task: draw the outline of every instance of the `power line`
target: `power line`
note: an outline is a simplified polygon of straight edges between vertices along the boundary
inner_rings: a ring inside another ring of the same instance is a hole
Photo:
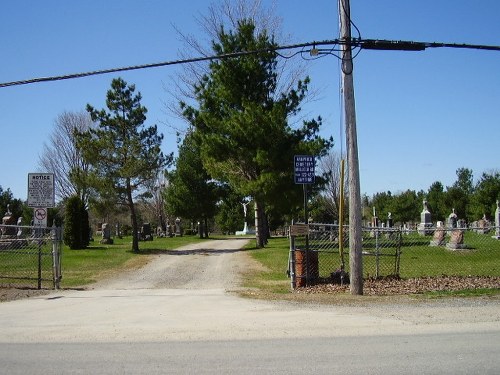
[[[41,77],[15,81],[0,83],[0,88],[46,82],[73,79],[119,72],[146,69],[167,66],[239,57],[273,51],[283,58],[291,58],[299,54],[308,53],[317,57],[321,57],[325,55],[333,55],[342,60],[342,57],[337,53],[341,52],[340,48],[334,47],[346,45],[354,48],[373,50],[422,51],[429,48],[451,48],[500,51],[500,46],[467,44],[428,42],[405,41],[355,38],[350,40],[339,39],[280,46],[269,49],[237,52],[233,53],[176,60],[154,63],[122,67],[90,71],[70,74],[45,77]],[[296,52],[288,56],[280,54],[276,51],[290,50],[301,49],[301,51]],[[328,49],[317,49],[318,46],[335,46]]]

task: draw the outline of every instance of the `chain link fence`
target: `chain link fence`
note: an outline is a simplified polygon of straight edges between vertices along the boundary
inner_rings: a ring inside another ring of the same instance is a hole
[[[443,228],[428,228],[424,231],[404,229],[364,227],[362,241],[363,277],[366,279],[393,276],[404,278],[439,276],[500,276],[500,227]],[[344,225],[343,236],[340,236],[338,225],[322,224],[292,226],[290,232],[290,245],[289,270],[293,288],[319,283],[332,283],[335,277],[349,271],[349,227]],[[339,246],[339,242],[342,237],[343,246]]]
[[[58,227],[39,227],[8,225],[0,225],[0,287],[36,287],[40,289],[43,287],[53,287],[58,289],[61,278],[61,262],[62,228]]]

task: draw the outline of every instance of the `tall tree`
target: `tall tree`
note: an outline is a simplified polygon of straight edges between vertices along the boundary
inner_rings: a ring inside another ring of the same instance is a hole
[[[190,219],[194,221],[199,221],[206,230],[208,220],[215,216],[217,198],[217,186],[205,169],[200,156],[200,149],[196,139],[192,133],[188,133],[179,148],[179,153],[176,163],[176,170],[168,174],[169,178],[169,183],[165,193],[165,199],[168,211],[175,215]],[[208,238],[208,230],[200,231],[200,237],[204,235]]]
[[[489,172],[484,172],[475,187],[474,192],[471,198],[471,202],[469,212],[471,222],[480,219],[484,215],[491,220],[494,216],[496,208],[496,201],[500,199],[500,171],[491,171]]]
[[[139,252],[138,237],[138,222],[134,203],[137,196],[144,192],[143,188],[147,182],[155,178],[159,169],[166,167],[171,163],[172,155],[165,156],[160,149],[163,135],[158,134],[156,125],[148,127],[144,126],[147,110],[141,103],[141,93],[135,94],[135,85],[128,85],[122,78],[112,79],[111,88],[107,93],[106,102],[107,109],[98,110],[87,104],[87,110],[98,126],[77,135],[77,144],[86,161],[93,166],[93,184],[100,193],[108,196],[112,195],[117,203],[126,205],[129,210],[133,234],[132,251]]]
[[[467,218],[467,212],[469,201],[474,189],[473,182],[473,171],[467,168],[460,168],[456,170],[457,179],[453,185],[447,188],[445,199],[445,202],[450,213],[454,209],[459,218],[463,219]]]
[[[86,132],[92,125],[92,120],[89,114],[85,111],[77,112],[67,112],[65,111],[58,116],[55,121],[53,130],[50,136],[48,143],[44,143],[42,153],[39,158],[39,166],[42,171],[54,173],[56,177],[55,180],[55,194],[59,201],[76,195],[87,205],[90,192],[85,178],[89,170],[89,165],[83,158],[80,152],[76,146],[75,132]]]
[[[390,208],[394,222],[404,223],[419,220],[421,208],[420,203],[423,199],[423,193],[418,193],[413,190],[408,189],[407,191],[397,194],[394,196],[390,205]]]
[[[84,249],[89,245],[90,229],[88,219],[88,213],[82,200],[78,196],[74,195],[74,196],[67,198],[65,202],[64,235],[64,243],[70,247],[70,249]]]
[[[445,221],[446,217],[449,213],[446,207],[445,198],[446,194],[443,186],[441,182],[437,181],[432,183],[428,190],[427,195],[427,200],[430,212],[431,212],[433,220],[438,221]]]
[[[293,181],[291,164],[294,154],[308,154],[323,156],[332,143],[318,136],[321,119],[306,122],[297,129],[292,129],[288,123],[288,119],[300,111],[300,105],[307,92],[308,78],[298,83],[296,89],[276,94],[278,78],[276,44],[266,31],[256,33],[254,24],[249,20],[241,20],[236,29],[227,32],[223,27],[219,32],[218,39],[213,42],[213,49],[217,55],[247,51],[260,51],[255,53],[211,62],[210,73],[205,75],[194,87],[198,108],[181,103],[186,118],[196,129],[195,133],[200,137],[202,158],[205,168],[215,178],[229,183],[236,192],[244,196],[250,196],[254,199],[257,247],[265,246],[267,238],[265,222],[265,202],[293,189]]]

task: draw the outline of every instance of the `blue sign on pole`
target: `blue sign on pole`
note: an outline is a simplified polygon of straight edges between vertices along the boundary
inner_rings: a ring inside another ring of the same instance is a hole
[[[310,155],[294,155],[294,168],[295,184],[314,184],[315,180],[315,161],[314,156]]]

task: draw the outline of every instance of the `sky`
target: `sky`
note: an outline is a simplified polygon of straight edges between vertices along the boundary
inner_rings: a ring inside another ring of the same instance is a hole
[[[427,190],[433,182],[440,181],[446,188],[455,182],[457,168],[471,168],[476,181],[484,171],[500,170],[500,52],[445,48],[414,52],[362,50],[354,60],[354,80],[361,193],[369,195],[385,191]],[[153,0],[85,0],[76,1],[54,0],[5,0],[0,3],[0,83],[143,64],[177,60],[185,47],[175,28],[206,41],[206,35],[195,19],[206,13],[212,0],[173,1]],[[173,100],[166,88],[171,86],[179,67],[170,66],[66,80],[0,88],[0,187],[11,190],[15,198],[27,199],[27,173],[39,172],[39,157],[53,130],[56,117],[65,111],[74,112],[83,111],[88,103],[99,109],[105,107],[105,96],[113,78],[121,77],[139,91],[148,110],[146,125],[157,124],[160,132],[164,134],[163,151],[168,153],[177,151],[175,128],[183,128],[186,124],[169,112],[166,104]],[[351,0],[351,19],[360,31],[362,38],[493,45],[500,46],[500,2],[496,0],[424,0],[412,1],[390,0]],[[275,14],[282,19],[282,33],[287,36],[285,45],[335,39],[339,37],[337,0],[261,0],[265,8],[275,2]],[[339,66],[337,58],[329,55],[313,61],[294,58],[303,64],[311,80],[310,88],[316,95],[303,106],[303,113],[311,118],[320,115],[323,119],[322,135],[335,138],[335,152],[345,151],[345,139],[339,102]]]

